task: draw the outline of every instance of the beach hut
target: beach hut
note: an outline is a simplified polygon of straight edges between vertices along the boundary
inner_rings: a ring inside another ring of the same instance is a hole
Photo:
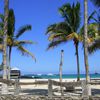
[[[14,69],[13,67],[10,71],[11,79],[16,79],[20,78],[21,74],[20,69],[19,70],[16,66]]]

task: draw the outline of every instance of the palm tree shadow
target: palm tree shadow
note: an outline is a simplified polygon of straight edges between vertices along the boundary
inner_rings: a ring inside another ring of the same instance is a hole
[[[27,93],[29,95],[43,95],[47,96],[48,94],[48,90],[46,89],[28,89],[24,90],[21,90],[21,93]]]
[[[100,89],[92,89],[92,95],[100,95]]]

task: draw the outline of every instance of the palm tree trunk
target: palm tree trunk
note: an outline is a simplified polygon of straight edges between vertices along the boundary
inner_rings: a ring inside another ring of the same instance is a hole
[[[88,17],[87,12],[88,12],[87,8],[87,4],[88,0],[84,0],[84,60],[85,64],[86,76],[86,82],[90,81],[89,80],[89,67],[88,60],[88,56],[87,45],[88,47],[87,38],[87,21]]]
[[[8,57],[9,55],[8,60],[8,78],[10,81],[10,67],[11,55],[12,47],[10,45],[9,48],[8,55],[9,53]]]
[[[87,29],[88,31],[87,26],[88,15],[87,12],[88,14],[87,6],[88,0],[84,0],[84,60],[86,73],[86,82],[85,93],[87,96],[91,95],[91,88],[90,84],[87,83],[90,81],[89,74],[89,70],[88,57],[88,53],[87,46],[88,48],[87,35]],[[84,93],[83,92],[83,94],[84,94]]]
[[[8,18],[9,4],[9,0],[4,0],[4,37],[3,41],[4,39],[3,43],[4,41],[3,46],[3,79],[7,79],[7,33],[8,27],[7,29],[8,23]],[[3,84],[2,87],[2,94],[7,94],[7,84]]]
[[[76,45],[75,43],[76,53],[77,65],[77,81],[80,81],[80,71],[79,60],[78,47],[78,42]]]

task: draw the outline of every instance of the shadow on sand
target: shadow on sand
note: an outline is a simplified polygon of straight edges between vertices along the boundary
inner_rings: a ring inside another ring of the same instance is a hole
[[[29,95],[43,95],[47,96],[48,94],[48,90],[44,89],[28,89],[24,90],[21,90],[21,93],[25,93]]]
[[[100,89],[92,89],[92,95],[100,95]]]

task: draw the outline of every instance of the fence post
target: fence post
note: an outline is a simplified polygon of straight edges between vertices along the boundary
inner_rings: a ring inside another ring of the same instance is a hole
[[[7,84],[3,83],[2,82],[1,94],[8,94],[8,88]]]
[[[85,96],[89,97],[87,96],[91,96],[91,89],[90,84],[89,84],[85,82],[87,81],[83,80],[81,86],[82,84],[82,94],[83,98]]]
[[[19,69],[15,68],[13,68],[12,70],[11,68],[10,76],[11,74],[11,79],[14,79],[15,80],[14,89],[14,94],[17,95],[19,94],[21,88],[20,87],[19,82],[20,74],[21,74]]]
[[[15,83],[14,88],[15,89],[14,94],[17,95],[20,93],[20,88],[19,83],[19,79],[15,79]]]
[[[48,97],[52,98],[52,93],[53,95],[52,90],[52,80],[49,79],[48,82]]]

